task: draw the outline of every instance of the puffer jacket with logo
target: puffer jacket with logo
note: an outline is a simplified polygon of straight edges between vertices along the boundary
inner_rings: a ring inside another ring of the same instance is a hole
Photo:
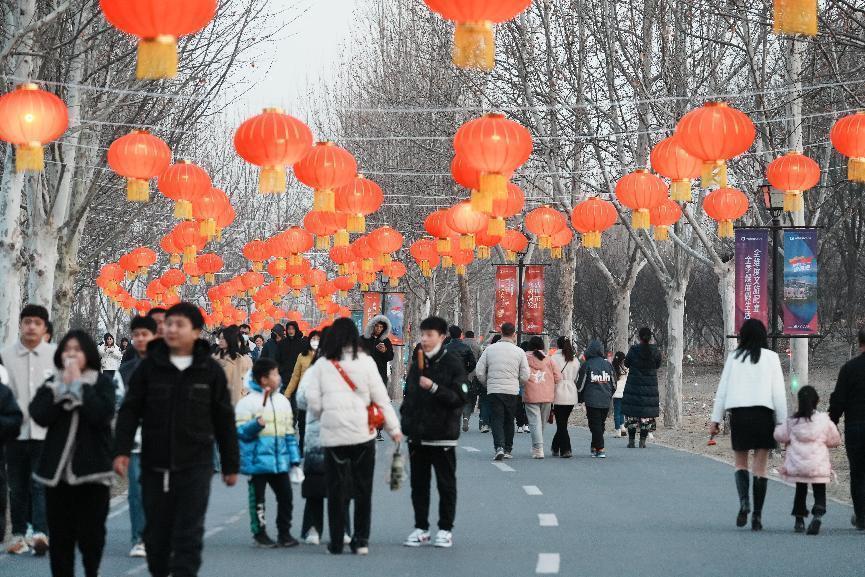
[[[260,385],[254,381],[250,375],[246,385],[249,392],[235,406],[235,417],[240,449],[240,472],[247,475],[272,474],[287,473],[291,467],[300,464],[301,456],[293,425],[293,414],[290,401],[282,394],[277,392],[268,395],[265,405],[264,393]],[[260,416],[264,421],[264,427],[257,421]]]
[[[609,408],[615,387],[614,373],[612,365],[606,360],[602,343],[598,340],[594,340],[589,345],[585,354],[586,360],[580,368],[577,382],[578,389],[582,391],[582,398],[587,408]]]

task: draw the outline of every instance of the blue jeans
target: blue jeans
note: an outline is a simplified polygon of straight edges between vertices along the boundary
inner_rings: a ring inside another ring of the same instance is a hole
[[[130,457],[128,473],[128,492],[127,497],[131,527],[131,541],[133,545],[142,542],[145,523],[145,516],[142,499],[141,486],[141,464],[140,453],[132,453]]]
[[[13,440],[6,443],[6,461],[8,477],[10,512],[12,527],[12,534],[16,536],[26,535],[28,523],[31,525],[34,533],[48,533],[46,517],[45,490],[44,485],[34,480],[31,475],[36,471],[41,456],[43,441],[29,440]]]
[[[479,420],[481,424],[490,426],[492,417],[492,411],[489,399],[485,389],[479,394]]]
[[[616,430],[620,429],[624,424],[624,416],[621,409],[622,402],[622,398],[613,398],[614,422],[614,426]]]

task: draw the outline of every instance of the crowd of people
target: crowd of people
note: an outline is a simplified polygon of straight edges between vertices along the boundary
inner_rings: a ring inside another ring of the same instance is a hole
[[[127,478],[132,557],[144,557],[154,577],[197,576],[202,560],[204,521],[214,472],[230,487],[247,476],[250,529],[254,544],[263,548],[321,544],[326,533],[328,553],[369,554],[376,447],[384,431],[399,448],[406,439],[415,525],[403,545],[452,548],[457,507],[456,445],[477,410],[479,432],[491,434],[493,461],[512,460],[516,430],[531,434],[531,459],[571,458],[575,452],[567,426],[576,406],[583,404],[591,436],[588,451],[593,458],[606,459],[605,428],[612,408],[614,435],[628,436],[628,448],[645,448],[660,412],[657,372],[663,361],[650,329],[643,327],[631,349],[610,354],[600,340],[590,341],[580,354],[568,336],[558,337],[551,352],[540,335],[518,344],[516,326],[506,322],[485,347],[473,334],[434,316],[421,321],[418,342],[410,357],[398,413],[386,386],[394,352],[387,316],[374,316],[361,333],[351,319],[339,319],[323,330],[304,335],[295,322],[274,326],[267,340],[245,325],[224,327],[208,340],[203,338],[204,320],[196,305],[181,303],[131,319],[128,340],[106,333],[99,345],[84,331],[72,330],[52,345],[47,309],[29,304],[20,313],[19,338],[0,352],[0,518],[5,519],[8,480],[12,536],[8,554],[49,556],[53,577],[73,577],[77,547],[88,577],[97,577],[104,547],[111,486],[117,476]],[[843,366],[826,414],[819,411],[817,390],[807,385],[798,390],[798,410],[788,417],[784,378],[779,357],[769,349],[765,325],[752,319],[741,328],[738,347],[726,360],[711,416],[710,435],[718,435],[722,422],[729,421],[739,503],[736,524],[760,531],[768,481],[767,461],[779,442],[787,447],[781,475],[795,484],[794,531],[818,535],[826,508],[826,486],[831,476],[830,449],[842,443],[837,424],[844,417],[856,527],[865,531],[865,329],[858,335],[863,354]],[[305,502],[299,540],[291,531],[296,489]],[[437,532],[432,536],[429,517],[433,474],[439,498]],[[265,495],[269,486],[276,498],[275,534],[268,530]],[[810,512],[806,506],[809,484],[815,500]],[[556,424],[553,437],[546,436],[546,425]],[[0,522],[0,543],[7,527]]]

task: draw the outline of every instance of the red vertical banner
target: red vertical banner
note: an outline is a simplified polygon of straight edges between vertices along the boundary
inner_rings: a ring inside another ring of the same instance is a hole
[[[525,266],[525,274],[523,286],[523,301],[522,332],[525,334],[543,334],[544,307],[544,266]]]
[[[517,266],[498,266],[496,271],[494,324],[497,331],[503,323],[509,322],[515,325],[517,320],[517,300],[518,296],[517,273]]]
[[[378,292],[365,292],[363,295],[363,331],[368,326],[369,322],[373,317],[382,313],[382,294]]]

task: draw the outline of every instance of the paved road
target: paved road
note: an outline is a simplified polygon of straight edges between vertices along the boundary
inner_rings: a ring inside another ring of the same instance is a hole
[[[765,529],[760,535],[734,527],[737,500],[730,467],[703,457],[655,446],[642,450],[625,448],[625,439],[608,439],[608,459],[599,461],[588,456],[588,432],[574,429],[577,458],[531,461],[529,435],[517,435],[516,458],[500,468],[491,463],[491,436],[472,432],[462,438],[458,464],[460,498],[453,550],[408,549],[399,545],[413,526],[408,487],[391,494],[384,482],[389,442],[380,444],[376,481],[371,552],[369,558],[326,556],[323,547],[304,546],[293,550],[262,550],[252,548],[248,528],[245,482],[232,489],[215,485],[207,521],[208,528],[202,577],[232,577],[252,575],[391,576],[443,576],[504,577],[543,574],[606,576],[814,576],[818,568],[828,577],[865,575],[865,534],[854,531],[849,523],[851,508],[831,502],[821,536],[809,537],[792,534],[792,489],[780,483],[771,482],[764,514]],[[102,570],[103,577],[147,576],[143,561],[128,558],[128,517],[120,504],[109,521],[109,539]],[[46,559],[0,557],[0,577],[47,577],[50,573]],[[299,527],[303,500],[295,501],[295,526]]]

